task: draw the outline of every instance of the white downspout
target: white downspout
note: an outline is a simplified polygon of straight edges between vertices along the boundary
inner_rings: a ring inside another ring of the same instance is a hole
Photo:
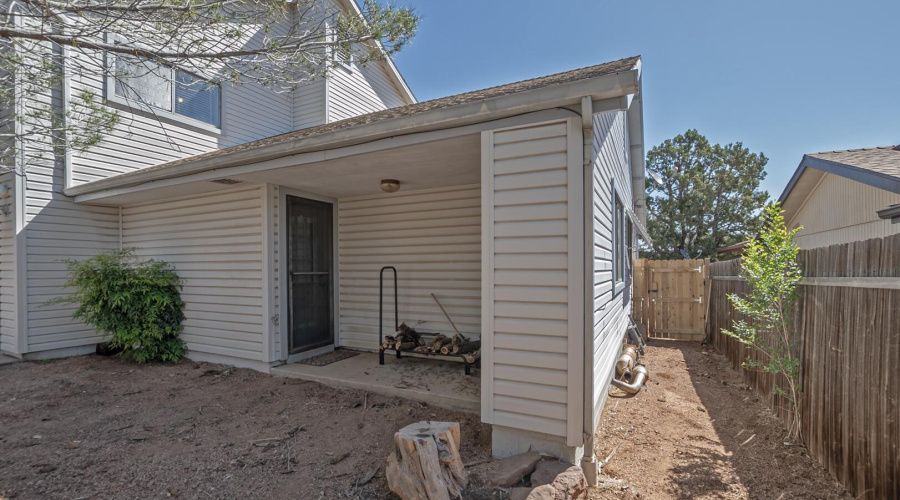
[[[590,486],[597,486],[600,469],[600,465],[595,456],[594,448],[593,415],[593,316],[593,208],[593,102],[591,96],[583,96],[581,102],[581,108],[583,143],[583,208],[584,212],[583,223],[584,236],[583,253],[584,261],[583,284],[584,304],[583,375],[584,379],[583,398],[583,425],[584,451],[581,466]]]

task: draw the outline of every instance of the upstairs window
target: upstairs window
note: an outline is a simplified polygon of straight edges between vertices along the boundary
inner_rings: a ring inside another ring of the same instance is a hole
[[[174,110],[176,114],[189,117],[218,127],[220,123],[220,103],[221,97],[220,87],[201,78],[184,71],[176,70],[175,75],[174,98]]]
[[[196,121],[219,129],[221,125],[221,90],[220,86],[194,74],[140,58],[118,55],[115,60],[114,96],[121,103],[134,107],[147,106],[154,112],[162,111],[161,116],[187,122]]]

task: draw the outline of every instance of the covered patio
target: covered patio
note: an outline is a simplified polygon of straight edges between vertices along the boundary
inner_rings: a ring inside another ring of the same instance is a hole
[[[379,365],[377,353],[363,352],[355,356],[323,366],[294,363],[282,365],[271,370],[272,375],[308,380],[335,387],[346,387],[384,395],[400,397],[426,403],[433,406],[478,414],[480,410],[480,370],[474,369],[471,375],[464,375],[461,363],[448,361],[405,357],[399,360],[392,356],[386,356],[385,365]]]
[[[615,331],[594,346],[593,321],[587,303],[600,288],[586,281],[593,232],[603,231],[612,205],[592,198],[608,196],[607,157],[621,175],[616,195],[626,201],[632,175],[642,182],[642,158],[632,165],[628,151],[642,147],[639,58],[633,58],[361,116],[68,188],[77,203],[119,206],[119,246],[137,248],[138,256],[171,262],[184,280],[185,319],[183,335],[191,359],[250,367],[269,373],[420,400],[434,405],[480,412],[482,421],[491,424],[494,454],[503,457],[534,448],[577,464],[583,455],[597,401],[621,332]],[[385,366],[376,359],[384,335],[392,335],[400,322],[420,332],[480,339],[481,369],[466,377],[462,364],[442,360],[386,357]],[[366,352],[323,367],[295,364],[336,349]],[[397,307],[393,304],[394,283],[381,283],[380,272],[386,265],[397,268]],[[595,224],[584,223],[595,210]]]

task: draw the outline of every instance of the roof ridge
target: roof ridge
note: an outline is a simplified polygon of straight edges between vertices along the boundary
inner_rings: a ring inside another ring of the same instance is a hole
[[[863,151],[884,150],[895,150],[900,151],[900,145],[890,145],[886,146],[879,146],[864,148],[855,148],[840,150],[831,150],[815,152],[807,153],[805,154],[809,155],[829,154],[834,153],[846,153]]]
[[[535,80],[544,79],[551,79],[563,75],[598,68],[604,66],[608,66],[627,61],[632,60],[636,62],[642,58],[640,54],[615,60],[576,68],[570,69],[547,75],[542,75],[511,82],[503,83],[484,88],[471,90],[434,98],[421,102],[426,102],[464,95],[475,92],[483,92],[502,87],[517,85]]]

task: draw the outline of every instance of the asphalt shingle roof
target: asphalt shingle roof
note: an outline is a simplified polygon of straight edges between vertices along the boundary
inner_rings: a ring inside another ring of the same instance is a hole
[[[806,155],[823,160],[846,165],[894,177],[900,178],[900,146],[888,146],[883,147],[814,153]]]
[[[394,118],[398,118],[436,109],[454,106],[550,86],[624,72],[634,69],[640,60],[640,55],[627,58],[541,77],[440,98],[361,115],[335,122],[274,136],[228,148],[190,157],[151,167],[153,169],[172,166],[209,157],[213,157],[304,138]]]

